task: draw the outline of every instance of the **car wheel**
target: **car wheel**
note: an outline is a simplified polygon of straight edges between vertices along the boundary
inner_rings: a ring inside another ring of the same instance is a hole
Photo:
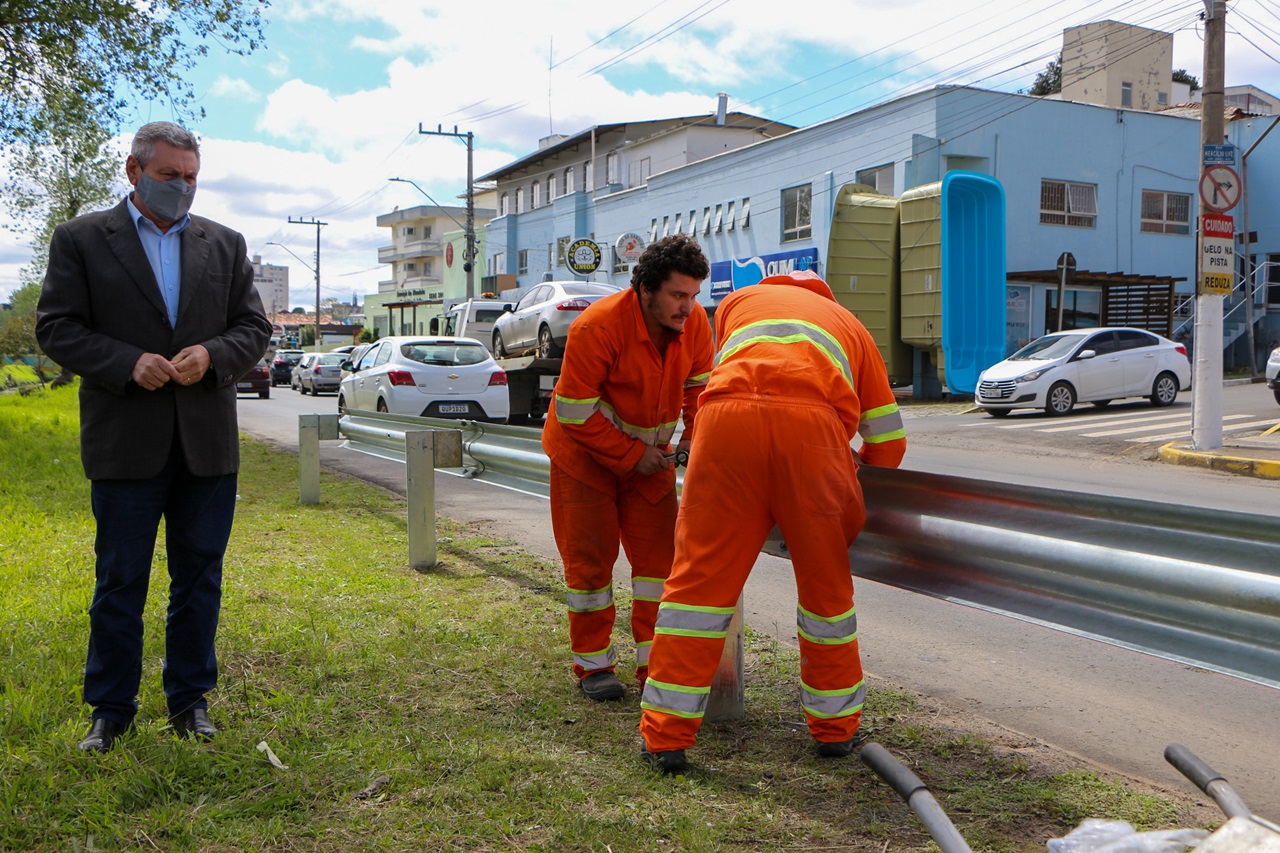
[[[1108,407],[1111,404],[1112,400],[1108,399],[1104,400],[1091,401],[1092,405],[1099,409]]]
[[[339,393],[338,400],[338,411],[341,413],[346,411],[345,396],[341,393]]]
[[[1179,384],[1177,378],[1171,372],[1162,372],[1156,378],[1153,384],[1152,392],[1149,398],[1152,405],[1156,407],[1162,407],[1170,405],[1175,401],[1179,390]]]
[[[563,354],[563,350],[555,344],[549,327],[544,325],[540,328],[538,337],[537,354],[539,358],[549,359],[558,358]]]
[[[265,389],[259,392],[259,397],[262,399],[268,399],[270,395],[269,389]]]
[[[299,383],[298,389],[299,393],[305,396],[308,393],[305,384]]]
[[[1280,404],[1280,387],[1273,390],[1275,398],[1277,403]]]
[[[376,408],[379,413],[389,413],[389,409],[384,399],[379,398]]]
[[[1076,396],[1073,388],[1069,383],[1060,381],[1051,386],[1048,392],[1044,409],[1049,416],[1060,416],[1068,414],[1074,407],[1076,400]]]
[[[984,411],[994,418],[1003,418],[1007,416],[1010,410],[1006,409],[984,409]]]
[[[499,332],[495,331],[493,337],[493,353],[495,358],[507,358],[508,354]]]

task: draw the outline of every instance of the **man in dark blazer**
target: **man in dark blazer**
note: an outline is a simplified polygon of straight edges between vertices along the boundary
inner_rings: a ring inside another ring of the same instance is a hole
[[[83,698],[93,708],[91,729],[78,748],[103,753],[133,725],[142,670],[143,614],[159,523],[163,517],[170,586],[162,680],[171,722],[178,735],[211,739],[217,731],[208,716],[206,695],[217,683],[214,643],[220,608],[222,564],[234,513],[239,462],[235,382],[265,353],[271,330],[256,290],[243,236],[217,223],[188,214],[200,165],[198,141],[188,130],[169,122],[153,122],[137,131],[125,167],[134,190],[115,208],[78,217],[54,230],[35,331],[45,354],[80,376],[81,448],[96,524],[96,586],[90,610],[90,629]]]

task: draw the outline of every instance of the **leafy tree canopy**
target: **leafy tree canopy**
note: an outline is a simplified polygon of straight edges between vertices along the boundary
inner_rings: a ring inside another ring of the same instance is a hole
[[[1172,81],[1188,84],[1193,92],[1201,88],[1199,81],[1195,76],[1188,74],[1185,69],[1178,69],[1173,71],[1172,76]]]
[[[0,141],[8,142],[39,133],[51,118],[42,105],[77,97],[86,117],[95,116],[103,127],[116,128],[127,118],[130,98],[170,102],[178,112],[190,113],[195,94],[187,73],[213,46],[244,56],[263,44],[261,13],[269,6],[267,0],[0,0]]]
[[[1038,73],[1028,94],[1042,96],[1061,92],[1062,86],[1062,55],[1060,54],[1056,59],[1048,63],[1043,71]]]

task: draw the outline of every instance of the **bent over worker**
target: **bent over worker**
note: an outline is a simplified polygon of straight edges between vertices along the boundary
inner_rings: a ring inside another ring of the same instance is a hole
[[[792,556],[798,592],[797,614],[803,710],[821,756],[842,757],[853,751],[865,696],[848,551],[866,518],[851,440],[861,434],[860,460],[869,465],[897,467],[905,452],[904,430],[882,360],[869,333],[853,315],[837,303],[825,282],[808,271],[769,278],[727,296],[716,311],[717,361],[700,402],[698,431],[685,477],[677,524],[675,562],[660,604],[648,679],[643,691],[640,729],[650,764],[669,774],[686,768],[685,749],[695,743],[735,605],[762,546],[776,522]]]
[[[542,443],[551,463],[550,482],[553,531],[564,564],[573,670],[587,698],[597,701],[620,699],[626,691],[614,672],[619,658],[611,637],[616,614],[611,577],[621,541],[631,567],[633,599],[631,625],[637,650],[636,679],[642,684],[647,675],[649,651],[659,601],[673,561],[676,505],[674,466],[667,457],[683,409],[684,428],[679,448],[687,450],[693,435],[696,404],[711,369],[710,324],[696,297],[710,267],[697,242],[682,233],[660,239],[645,250],[633,269],[631,288],[596,301],[572,324]]]

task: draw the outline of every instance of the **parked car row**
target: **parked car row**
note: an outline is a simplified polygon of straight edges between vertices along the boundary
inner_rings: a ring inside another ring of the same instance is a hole
[[[306,352],[300,349],[283,349],[277,350],[271,364],[271,382],[272,386],[287,384],[292,384],[293,369]]]

